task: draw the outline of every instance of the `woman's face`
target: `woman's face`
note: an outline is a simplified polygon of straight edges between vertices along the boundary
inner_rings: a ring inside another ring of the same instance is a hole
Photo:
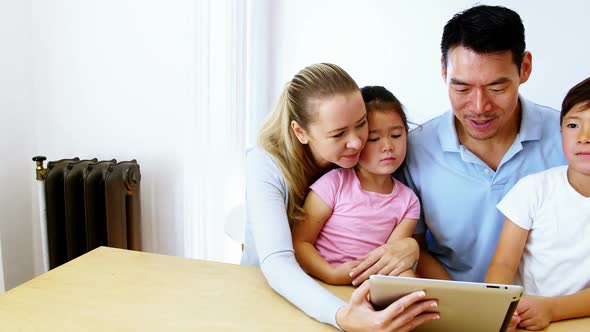
[[[368,135],[368,130],[365,106],[360,91],[356,91],[348,94],[339,94],[327,99],[312,102],[314,114],[308,130],[301,130],[302,136],[298,135],[300,141],[308,144],[316,162],[320,167],[329,167],[332,163],[344,168],[349,168],[355,166],[359,159],[360,153],[366,143]]]

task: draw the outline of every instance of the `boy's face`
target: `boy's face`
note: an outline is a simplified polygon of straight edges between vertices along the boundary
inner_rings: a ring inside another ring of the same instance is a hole
[[[561,130],[563,150],[566,158],[569,162],[570,170],[581,175],[590,176],[590,104],[585,103],[581,103],[575,105],[563,118]]]
[[[397,111],[393,110],[374,110],[367,113],[369,128],[369,135],[367,143],[361,153],[359,161],[359,166],[370,173],[384,175],[393,173],[401,164],[405,158],[406,154],[406,150],[407,134],[405,124]]]

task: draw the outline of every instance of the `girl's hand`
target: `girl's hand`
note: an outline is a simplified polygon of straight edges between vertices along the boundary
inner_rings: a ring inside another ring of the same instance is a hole
[[[529,330],[540,330],[546,327],[553,319],[553,304],[550,298],[534,296],[527,296],[520,299],[517,309],[520,320],[519,327]]]
[[[361,286],[352,293],[349,303],[338,310],[336,317],[337,322],[342,329],[349,332],[360,331],[391,331],[402,332],[409,331],[424,323],[439,318],[439,314],[435,312],[426,312],[435,308],[437,304],[435,300],[423,300],[425,295],[423,291],[414,292],[403,297],[391,304],[382,311],[375,311],[368,299],[369,286],[369,282],[364,282]]]
[[[385,244],[373,250],[351,271],[350,275],[353,285],[358,285],[368,279],[370,275],[374,274],[389,275],[397,275],[411,268],[417,261],[419,257],[419,244],[412,238],[403,238],[391,243]]]

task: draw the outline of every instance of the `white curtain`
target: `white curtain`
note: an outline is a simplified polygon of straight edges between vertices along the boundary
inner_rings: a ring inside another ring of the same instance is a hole
[[[264,28],[269,18],[266,14],[270,4],[265,1],[215,0],[202,0],[197,2],[196,24],[196,111],[186,119],[184,126],[186,140],[195,144],[186,144],[185,180],[192,185],[186,186],[184,206],[185,216],[184,234],[185,256],[189,257],[230,262],[237,262],[241,253],[239,243],[233,243],[224,232],[224,222],[233,208],[244,204],[244,160],[246,148],[254,143],[257,129],[262,119],[268,111],[268,96],[264,87],[267,70],[265,41],[269,31]]]

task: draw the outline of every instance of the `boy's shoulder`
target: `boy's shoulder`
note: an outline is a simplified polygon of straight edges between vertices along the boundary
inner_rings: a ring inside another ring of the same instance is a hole
[[[550,168],[543,171],[527,175],[520,179],[518,182],[521,186],[526,184],[537,187],[540,186],[545,187],[553,185],[562,182],[564,178],[567,178],[567,165],[563,165]]]

